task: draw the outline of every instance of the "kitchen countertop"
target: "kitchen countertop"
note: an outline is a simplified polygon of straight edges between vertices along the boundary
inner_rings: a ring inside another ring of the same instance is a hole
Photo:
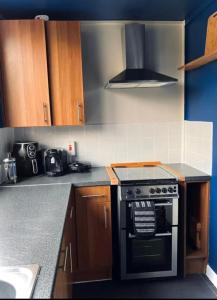
[[[83,186],[110,185],[110,181],[105,168],[93,168],[89,173],[69,174],[59,177],[49,177],[42,175],[26,179],[19,182],[15,185],[0,185],[0,266],[10,266],[36,264],[41,265],[41,270],[33,296],[33,298],[51,298],[60,248],[70,192],[72,186],[78,187]]]
[[[16,184],[17,185],[7,185],[5,186],[16,187],[32,186],[49,185],[59,185],[70,184],[73,186],[78,187],[87,186],[106,185],[110,185],[110,180],[104,167],[100,167],[96,168],[92,168],[89,172],[83,173],[75,173],[67,174],[63,176],[55,177],[49,177],[45,175],[41,175],[24,179]]]
[[[186,164],[178,163],[174,164],[169,164],[167,165],[184,176],[186,181],[188,182],[193,181],[209,181],[211,178],[211,176],[201,171],[190,166]]]
[[[0,266],[10,266],[36,264],[41,265],[41,271],[33,295],[34,298],[50,298],[52,293],[61,242],[71,187],[70,185],[51,186],[25,187],[24,189],[16,188],[0,188]]]

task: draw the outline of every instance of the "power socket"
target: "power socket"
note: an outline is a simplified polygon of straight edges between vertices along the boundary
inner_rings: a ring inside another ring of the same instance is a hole
[[[76,149],[75,142],[69,141],[66,147],[66,149],[69,155],[74,156],[76,156]]]

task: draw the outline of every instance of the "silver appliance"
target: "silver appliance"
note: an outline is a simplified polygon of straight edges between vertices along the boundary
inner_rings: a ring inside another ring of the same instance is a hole
[[[133,23],[125,25],[125,35],[126,57],[126,69],[119,74],[113,78],[109,80],[105,87],[110,89],[131,88],[150,88],[159,87],[172,84],[177,83],[178,79],[162,74],[158,73],[145,67],[145,60],[148,59],[145,53],[145,24]]]
[[[178,199],[179,199],[177,179],[159,167],[147,167],[143,168],[116,168],[115,171],[121,183],[118,187],[118,217],[120,268],[120,275],[121,279],[154,278],[177,276],[178,242]],[[153,236],[148,238],[143,236],[137,236],[133,230],[132,209],[133,203],[139,203],[144,201],[153,202],[156,216],[156,230]]]
[[[3,177],[4,177],[3,181],[10,184],[11,183],[15,184],[17,181],[16,161],[16,159],[10,155],[12,154],[10,153],[8,153],[8,157],[3,160],[3,170],[4,174]]]

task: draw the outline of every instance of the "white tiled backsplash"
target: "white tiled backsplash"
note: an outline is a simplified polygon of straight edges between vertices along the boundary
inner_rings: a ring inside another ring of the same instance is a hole
[[[181,162],[182,154],[182,122],[162,122],[158,123],[154,122],[152,123],[124,124],[89,125],[82,127],[61,127],[39,128],[15,129],[15,136],[16,140],[25,140],[38,141],[44,147],[62,147],[67,149],[67,145],[75,141],[76,145],[77,159],[81,161],[90,161],[93,166],[102,166],[109,165],[113,162],[152,161],[159,160],[166,163],[171,162]]]
[[[213,122],[199,122],[185,121],[184,124],[184,162],[200,170],[206,172],[204,173],[212,174],[212,169],[213,135]]]
[[[6,155],[10,150],[11,152],[11,148],[14,138],[14,129],[12,128],[3,128],[1,129],[0,130],[0,161],[2,161],[2,159],[6,157]]]
[[[171,122],[127,124],[95,125],[89,125],[82,127],[61,127],[14,129],[5,128],[0,130],[0,161],[4,158],[9,150],[11,152],[11,146],[15,139],[24,141],[33,140],[37,141],[44,147],[62,147],[67,149],[67,145],[73,142],[76,142],[77,159],[81,161],[90,161],[93,166],[101,166],[108,165],[113,162],[138,161],[150,161],[159,160],[166,163],[184,162],[207,173],[212,174],[213,124],[210,122],[194,122],[187,121],[183,122]]]

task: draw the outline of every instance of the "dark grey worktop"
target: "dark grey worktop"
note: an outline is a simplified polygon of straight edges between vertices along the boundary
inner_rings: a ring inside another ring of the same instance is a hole
[[[33,185],[31,186],[46,185],[59,185],[70,184],[75,187],[88,186],[106,185],[110,185],[110,180],[104,167],[99,167],[97,168],[92,168],[89,172],[83,173],[79,173],[67,174],[63,176],[57,177],[49,177],[45,175],[41,175],[24,179],[19,182],[15,185],[10,185],[10,187],[21,187],[28,186]]]
[[[0,266],[10,266],[36,264],[41,265],[41,272],[33,296],[35,298],[50,298],[54,282],[58,258],[67,208],[70,194],[71,186],[79,187],[84,186],[110,185],[110,181],[105,168],[93,168],[89,173],[70,174],[60,177],[48,177],[44,175],[34,177],[26,179],[14,185],[2,185],[0,188]]]
[[[209,181],[211,177],[211,176],[205,173],[190,166],[186,164],[177,163],[175,164],[168,164],[169,166],[184,176],[186,181],[188,182],[191,181]]]
[[[66,214],[71,187],[70,185],[62,185],[54,186],[50,186],[26,187],[22,189],[18,188],[4,188],[0,187],[0,266],[10,266],[36,264],[41,265],[41,271],[35,289],[33,298],[50,298],[55,277],[56,269],[63,231]]]

